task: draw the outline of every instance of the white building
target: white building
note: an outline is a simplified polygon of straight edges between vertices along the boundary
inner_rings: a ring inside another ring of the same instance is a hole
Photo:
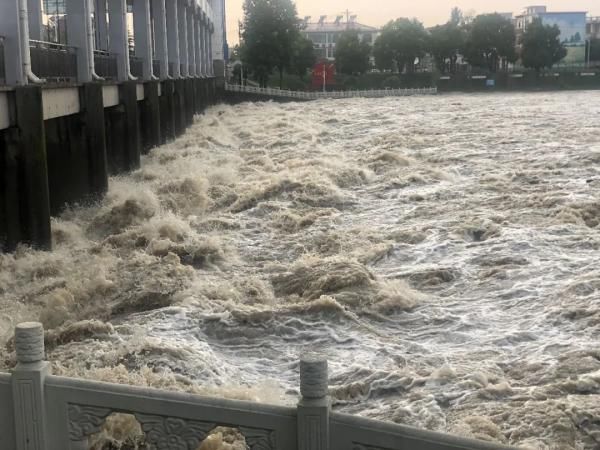
[[[303,32],[307,38],[313,42],[316,55],[320,59],[326,58],[331,60],[335,59],[335,49],[337,41],[342,33],[347,30],[357,30],[361,41],[367,40],[372,46],[380,33],[380,29],[362,24],[358,23],[355,16],[349,16],[345,22],[342,15],[336,17],[334,21],[327,22],[327,16],[321,16],[318,22],[309,22],[309,17],[305,19],[306,26]]]

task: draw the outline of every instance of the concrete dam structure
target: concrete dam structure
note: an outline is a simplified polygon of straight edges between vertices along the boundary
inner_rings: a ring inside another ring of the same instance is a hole
[[[220,0],[134,0],[129,4],[124,0],[54,0],[56,9],[51,13],[41,10],[37,0],[8,0],[3,2],[0,28],[0,249],[11,251],[21,242],[43,249],[51,248],[50,217],[58,213],[68,204],[82,203],[99,198],[108,190],[108,176],[139,168],[141,154],[183,133],[195,115],[219,99],[224,85],[224,2]],[[60,28],[52,29],[53,20]]]

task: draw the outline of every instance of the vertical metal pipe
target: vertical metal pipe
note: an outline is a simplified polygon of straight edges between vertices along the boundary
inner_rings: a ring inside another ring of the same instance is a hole
[[[20,0],[19,7],[20,32],[21,48],[21,56],[24,73],[27,79],[33,83],[42,83],[45,81],[39,78],[32,72],[31,65],[31,59],[29,43],[28,5],[26,0]]]

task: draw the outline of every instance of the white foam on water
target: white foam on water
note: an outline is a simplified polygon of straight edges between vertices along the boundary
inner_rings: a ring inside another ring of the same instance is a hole
[[[48,330],[48,355],[56,373],[261,401],[294,404],[298,391],[298,357],[304,350],[320,348],[330,359],[330,388],[336,410],[535,449],[589,449],[600,446],[600,350],[600,271],[597,264],[600,245],[600,173],[599,92],[358,99],[281,104],[263,103],[211,107],[183,137],[144,156],[141,170],[111,179],[110,192],[100,204],[72,208],[53,221],[54,252],[44,253],[25,248],[0,256],[0,364],[6,368],[15,362],[9,339],[16,322],[41,319]],[[215,433],[214,446],[223,440]]]

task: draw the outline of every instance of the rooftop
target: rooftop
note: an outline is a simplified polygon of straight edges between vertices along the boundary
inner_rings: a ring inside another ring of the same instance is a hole
[[[372,31],[374,32],[379,30],[378,28],[362,24],[356,21],[356,16],[350,16],[344,21],[344,16],[336,16],[335,21],[327,21],[327,16],[324,15],[320,17],[318,22],[310,22],[310,17],[306,17],[305,20],[306,27],[303,31],[308,32],[342,32],[348,29],[363,31]]]

